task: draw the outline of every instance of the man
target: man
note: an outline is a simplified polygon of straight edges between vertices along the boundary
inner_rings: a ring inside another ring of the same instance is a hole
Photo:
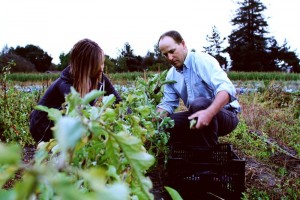
[[[218,143],[218,136],[222,136],[231,133],[236,127],[239,121],[236,113],[240,112],[240,106],[235,97],[236,93],[236,89],[225,73],[221,68],[217,60],[208,54],[203,53],[189,52],[184,40],[180,34],[176,31],[169,31],[160,36],[158,43],[161,53],[165,56],[172,66],[168,72],[167,79],[176,81],[176,83],[164,85],[164,96],[161,103],[157,107],[157,111],[161,113],[161,116],[169,116],[175,121],[175,126],[169,130],[171,136],[170,140],[174,142],[178,141],[201,146],[211,146]],[[174,112],[179,105],[181,99],[189,111],[178,112]],[[196,120],[196,125],[190,128],[190,120]]]

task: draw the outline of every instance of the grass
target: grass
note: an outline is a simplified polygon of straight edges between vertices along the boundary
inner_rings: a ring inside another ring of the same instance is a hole
[[[268,81],[266,82],[273,81],[299,81],[300,79],[300,74],[298,73],[271,72],[239,72],[231,71],[233,72],[228,72],[228,77],[233,81]],[[7,80],[18,81],[18,82],[35,81],[54,80],[59,77],[59,73],[13,73],[7,75]],[[143,77],[145,76],[144,72],[124,72],[122,73],[117,73],[107,74],[112,80],[117,81],[121,80],[126,81],[131,81],[135,80],[138,76]],[[153,73],[157,73],[152,71],[148,71],[147,74]]]
[[[266,89],[260,93],[255,93],[247,95],[242,95],[238,97],[242,107],[242,112],[240,115],[241,122],[235,131],[231,134],[220,139],[223,142],[229,142],[233,144],[239,156],[246,159],[246,186],[245,199],[298,199],[300,196],[300,151],[299,147],[300,135],[300,120],[298,112],[299,111],[300,93],[292,94],[288,94],[284,91],[272,90],[273,86],[269,85]],[[293,98],[287,98],[288,95]]]

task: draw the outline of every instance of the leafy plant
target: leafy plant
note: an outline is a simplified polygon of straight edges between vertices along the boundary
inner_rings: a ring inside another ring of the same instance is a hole
[[[1,171],[5,171],[10,173],[1,174],[0,178],[2,185],[20,168],[24,174],[22,180],[9,190],[0,190],[0,198],[15,199],[53,199],[57,198],[68,199],[154,199],[153,195],[150,191],[153,182],[144,174],[155,164],[155,156],[144,146],[147,142],[152,140],[151,147],[153,151],[157,138],[163,138],[164,142],[158,142],[159,145],[166,144],[168,137],[163,128],[172,126],[171,118],[159,122],[159,117],[155,110],[154,100],[149,98],[145,92],[145,88],[140,85],[138,80],[136,87],[128,90],[121,103],[114,105],[114,95],[104,96],[103,92],[94,90],[82,98],[72,87],[71,93],[66,96],[66,101],[62,110],[38,106],[36,108],[47,112],[50,119],[56,123],[53,129],[55,139],[39,143],[35,156],[31,164],[25,166],[20,160],[19,151],[11,151],[15,146],[0,145],[1,152],[10,152],[10,157],[0,156]],[[92,100],[100,97],[101,101],[96,107],[89,104]],[[152,123],[153,119],[158,123]]]
[[[1,112],[0,117],[0,130],[1,134],[0,137],[0,141],[7,142],[17,142],[23,146],[30,144],[33,144],[33,140],[29,134],[28,127],[28,114],[32,109],[35,103],[35,97],[38,95],[35,93],[27,93],[21,92],[11,86],[10,81],[7,80],[7,76],[10,72],[9,70],[14,66],[14,62],[9,62],[2,70],[0,75],[1,79],[0,81],[1,85],[0,98],[0,108]]]

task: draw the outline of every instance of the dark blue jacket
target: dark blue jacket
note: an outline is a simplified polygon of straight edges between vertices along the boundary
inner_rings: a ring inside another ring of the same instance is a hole
[[[73,80],[70,74],[70,67],[66,67],[62,72],[59,78],[54,81],[47,90],[44,95],[38,103],[38,105],[42,105],[51,108],[61,109],[62,104],[65,102],[65,97],[70,91],[73,84]],[[33,110],[30,115],[30,132],[36,142],[44,141],[48,141],[53,137],[51,127],[55,126],[54,125],[53,121],[49,120],[46,112],[41,111],[37,110]],[[98,86],[98,90],[104,84],[105,95],[115,94],[116,99],[115,103],[121,102],[121,98],[117,92],[108,78],[102,73],[102,79]],[[91,105],[95,104],[91,101]]]

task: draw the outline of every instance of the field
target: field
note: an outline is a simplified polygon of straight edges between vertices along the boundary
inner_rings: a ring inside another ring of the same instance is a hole
[[[275,78],[275,75],[264,75],[264,79],[254,74],[244,76],[236,73],[232,77],[236,86],[240,89],[239,101],[242,106],[242,113],[239,114],[240,122],[236,130],[228,136],[220,137],[220,142],[228,142],[233,144],[234,150],[239,157],[246,160],[246,170],[245,177],[246,189],[243,199],[300,199],[300,105],[299,76],[288,76],[284,73],[284,78]],[[22,169],[26,171],[25,164],[32,164],[36,147],[33,143],[28,130],[28,116],[45,89],[51,83],[52,79],[47,79],[31,81],[25,80],[11,81],[7,79],[3,78],[1,84],[1,101],[0,105],[2,111],[0,120],[1,128],[0,127],[1,134],[0,138],[3,143],[10,144],[16,142],[23,148],[22,165]],[[22,178],[22,173],[17,169],[10,168],[11,177],[6,178],[1,174],[2,186],[6,191],[14,191],[5,195],[11,194],[15,191],[20,191],[20,187],[15,187],[20,180],[28,178],[28,173],[26,178]],[[134,77],[127,75],[110,75],[113,82],[119,85],[132,85],[134,80],[138,74]],[[165,195],[160,180],[153,176],[153,182],[154,186],[153,191],[156,200]],[[41,85],[42,90],[21,91],[15,88],[16,84],[21,87]],[[162,154],[165,150],[164,143],[157,145],[158,138],[153,139],[149,149],[159,148]],[[10,159],[0,155],[1,164]],[[89,157],[92,157],[90,150],[75,155],[80,157],[82,153],[90,152]],[[78,165],[83,167],[78,160],[71,160]],[[139,130],[144,133],[139,136],[145,139],[144,130]],[[134,165],[138,168],[143,167],[134,162]],[[156,127],[150,127],[149,130],[155,131]],[[2,167],[2,171],[7,173],[7,169]],[[139,174],[138,177],[143,180],[143,175]],[[161,137],[159,141],[164,140],[163,135]],[[141,118],[146,119],[146,114]],[[143,144],[148,148],[149,144]],[[153,168],[153,170],[157,170],[161,168]],[[90,140],[91,144],[96,141]],[[13,178],[14,172],[17,175]],[[146,88],[148,91],[152,88]],[[73,170],[68,172],[72,174]],[[153,86],[151,84],[146,87]]]

